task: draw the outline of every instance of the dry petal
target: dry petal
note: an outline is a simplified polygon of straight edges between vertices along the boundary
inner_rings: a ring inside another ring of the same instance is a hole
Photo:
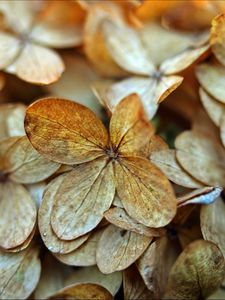
[[[225,117],[224,113],[221,120],[221,124],[220,127],[221,125],[221,130],[220,134],[222,142],[225,148]]]
[[[116,108],[114,113],[110,121],[110,138],[113,150],[122,155],[130,155],[134,156],[139,155],[139,152],[149,144],[151,138],[154,133],[154,129],[152,125],[147,121],[144,111],[138,96],[136,94],[132,94],[124,99]]]
[[[161,236],[164,232],[164,231],[165,230],[161,229],[150,228],[146,226],[137,222],[129,216],[123,208],[115,207],[110,209],[104,213],[104,216],[108,221],[116,226],[126,230],[132,231],[146,236],[153,237]]]
[[[6,70],[8,72],[16,75],[23,80],[35,84],[40,84],[44,85],[52,83],[59,79],[64,70],[64,66],[63,62],[58,54],[54,51],[44,47],[29,43],[27,43],[18,57]]]
[[[162,172],[168,177],[168,179],[177,184],[185,187],[192,188],[198,188],[203,186],[201,183],[196,180],[191,176],[181,167],[176,158],[176,154],[175,150],[171,149],[168,149],[157,152],[153,152],[150,156],[150,159],[155,165],[159,167]]]
[[[138,34],[135,30],[126,26],[120,26],[108,20],[106,20],[102,25],[105,40],[107,48],[113,58],[117,63],[120,66],[127,71],[135,74],[144,75],[152,75],[155,70],[155,66],[151,62],[146,51],[142,44]]]
[[[72,240],[87,233],[93,229],[99,224],[103,217],[103,213],[108,209],[109,209],[113,201],[115,190],[113,167],[111,162],[107,163],[107,159],[98,159],[85,164],[82,164],[67,174],[59,187],[54,199],[54,203],[51,216],[51,224],[54,231],[60,239],[68,240]]]
[[[219,287],[223,280],[225,273],[225,266],[224,259],[220,251],[215,244],[207,241],[202,240],[198,240],[188,245],[180,255],[173,266],[170,273],[168,283],[167,290],[165,294],[164,299],[198,299],[201,297],[207,297],[212,293]]]
[[[216,63],[204,63],[197,66],[196,73],[198,79],[203,88],[211,95],[219,101],[223,103],[225,103],[225,91],[223,87],[223,86],[225,79],[225,68],[222,66]]]
[[[176,201],[172,187],[163,173],[148,160],[141,158],[128,157],[126,158],[122,158],[117,162],[115,162],[115,173],[117,189],[118,194],[126,211],[132,218],[145,225],[151,227],[162,227],[168,224],[173,218],[176,212]]]
[[[0,246],[7,249],[14,248],[24,243],[31,233],[35,225],[36,219],[36,208],[35,203],[23,186],[18,184],[8,181],[0,184],[0,209],[1,213],[0,222]]]
[[[59,291],[59,292],[52,296],[47,299],[53,299],[76,299],[105,300],[113,300],[113,297],[108,290],[99,285],[95,284],[92,284],[85,283],[81,284],[77,284],[69,286]]]
[[[58,177],[49,183],[45,190],[42,202],[39,210],[38,217],[38,221],[39,229],[42,239],[46,246],[51,252],[56,253],[67,253],[71,252],[76,249],[80,246],[87,240],[89,235],[87,234],[76,239],[70,241],[66,241],[59,239],[53,231],[51,225],[50,221],[50,217],[52,212],[52,208],[54,204],[54,200],[60,186],[63,182],[67,174],[65,174]]]
[[[19,253],[5,253],[0,251],[0,266],[1,270],[0,281],[0,299],[27,299],[33,291],[38,283],[41,271],[41,267],[39,257],[39,250],[35,247],[29,247],[29,248]]]
[[[141,277],[135,265],[132,265],[132,266],[126,269],[123,273],[123,281],[124,295],[124,299],[127,300],[134,300],[139,299],[146,300],[153,299],[153,294],[148,290]]]
[[[13,63],[16,58],[17,54],[18,55],[21,48],[20,45],[20,41],[16,38],[11,35],[4,32],[0,32],[0,37],[1,41],[0,48],[0,69],[2,69],[6,68]]]
[[[225,40],[225,15],[223,14],[221,14],[217,16],[212,20],[211,34],[210,37],[210,43],[214,54],[221,64],[225,65],[225,44],[224,46]]]
[[[217,186],[224,186],[225,180],[225,149],[215,140],[209,138],[211,137],[199,132],[189,131],[185,131],[176,138],[175,145],[177,150],[176,155],[177,159],[184,169],[198,180],[208,185]]]
[[[146,249],[150,243],[153,237],[144,236],[130,231],[124,230],[113,225],[109,225],[104,231],[98,243],[96,256],[97,264],[99,268],[102,273],[107,274],[125,269],[138,259],[141,255]]]
[[[220,195],[223,189],[224,188],[218,187],[203,187],[205,188],[198,189],[181,197],[178,197],[178,207],[181,207],[190,204],[210,204],[214,202]]]
[[[202,205],[200,215],[201,225],[201,229],[204,239],[212,242],[216,244],[220,249],[224,256],[225,258],[225,225],[224,227],[225,219],[224,221],[225,206],[224,202],[222,198],[220,198],[213,203],[209,205],[203,206]]]
[[[4,143],[8,143],[10,139],[12,142],[12,144],[5,152],[1,158],[4,160],[4,167],[3,171],[9,174],[10,179],[16,182],[23,183],[32,183],[37,182],[43,180],[47,178],[55,172],[59,167],[59,163],[52,162],[42,157],[32,146],[26,136],[24,137],[12,137],[5,140],[0,143],[0,148],[4,147]]]
[[[97,246],[100,238],[104,229],[105,228],[101,228],[101,229],[94,231],[85,243],[75,250],[67,254],[55,254],[55,257],[60,261],[65,264],[73,266],[91,266],[96,264],[96,256]]]
[[[158,239],[152,243],[136,263],[138,269],[147,287],[153,294],[155,299],[160,299],[165,291],[167,283],[169,272],[179,253],[179,249],[178,244],[173,240],[169,240],[166,236]]]
[[[82,105],[66,100],[51,98],[40,100],[28,107],[25,120],[25,130],[33,146],[42,154],[46,157],[54,161],[67,164],[76,164],[92,160],[104,154],[104,150],[108,143],[108,135],[104,126],[94,113]]]
[[[119,289],[122,283],[122,276],[121,272],[116,272],[109,274],[105,274],[101,273],[97,267],[98,266],[90,266],[92,267],[87,267],[81,268],[72,273],[66,281],[67,286],[68,285],[76,283],[76,284],[81,283],[89,283],[98,284],[107,289],[114,296],[115,296]]]
[[[223,115],[225,114],[225,105],[212,97],[201,88],[200,88],[199,92],[201,101],[203,105],[209,116],[216,125],[219,126]]]

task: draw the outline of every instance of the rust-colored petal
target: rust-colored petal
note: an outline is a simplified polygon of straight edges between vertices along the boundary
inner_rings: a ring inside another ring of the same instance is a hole
[[[125,269],[138,259],[142,253],[146,250],[152,239],[151,237],[144,236],[130,231],[124,230],[120,228],[113,225],[109,225],[103,232],[100,239],[97,247],[97,251],[96,256],[97,264],[101,272],[107,274]]]
[[[111,162],[107,163],[106,159],[97,159],[97,160],[84,164],[82,164],[67,174],[59,187],[55,197],[51,215],[51,224],[54,231],[60,239],[68,240],[72,240],[87,233],[93,229],[99,224],[103,217],[103,214],[112,204],[115,192],[115,187],[113,169]]]
[[[225,265],[223,256],[218,247],[214,244],[210,242],[202,240],[197,240],[187,246],[177,259],[172,268],[169,277],[168,284],[164,299],[198,299],[201,297],[205,298],[215,291],[219,287],[223,280],[225,273]]]
[[[172,187],[164,174],[148,160],[142,158],[126,157],[127,158],[122,158],[117,162],[115,162],[115,173],[117,189],[118,194],[126,211],[132,218],[145,225],[151,227],[162,227],[168,224],[173,218],[176,212],[176,201]]]
[[[110,138],[113,150],[123,155],[130,155],[134,156],[139,155],[140,150],[141,150],[147,145],[148,145],[152,135],[154,134],[154,129],[152,125],[147,120],[141,103],[139,98],[136,94],[132,94],[124,99],[120,103],[116,108],[114,113],[110,121]]]
[[[26,113],[25,124],[25,130],[33,146],[42,154],[49,159],[66,164],[76,164],[95,159],[95,158],[103,155],[108,142],[108,137],[107,132],[104,126],[94,113],[84,106],[80,104],[71,101],[53,98],[46,98],[38,101],[29,106]]]

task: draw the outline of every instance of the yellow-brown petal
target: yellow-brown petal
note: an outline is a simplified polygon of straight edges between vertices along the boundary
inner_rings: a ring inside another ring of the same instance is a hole
[[[225,15],[223,14],[221,14],[217,16],[212,20],[211,34],[210,37],[210,43],[214,54],[219,61],[219,62],[225,66]]]
[[[51,160],[67,164],[76,164],[95,159],[95,158],[103,155],[108,142],[108,137],[107,132],[104,126],[94,113],[84,106],[80,104],[71,101],[53,98],[46,98],[38,101],[29,106],[26,113],[25,124],[25,130],[33,146],[42,154]]]
[[[207,297],[219,287],[223,280],[225,273],[225,265],[224,258],[218,247],[214,244],[210,242],[202,240],[197,240],[187,246],[177,259],[172,268],[169,277],[168,284],[164,299],[198,299],[201,297]]]
[[[150,243],[153,237],[144,236],[130,231],[124,230],[120,228],[113,225],[109,225],[103,232],[98,243],[96,255],[97,264],[99,268],[102,273],[107,274],[125,269],[138,259],[141,255],[146,249]]]
[[[176,212],[176,199],[171,185],[165,175],[147,159],[130,157],[122,158],[117,162],[115,162],[115,173],[117,189],[118,194],[127,213],[138,222],[150,227],[162,227],[168,224],[173,218]]]

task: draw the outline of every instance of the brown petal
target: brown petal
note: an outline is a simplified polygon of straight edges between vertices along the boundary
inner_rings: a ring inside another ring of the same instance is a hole
[[[146,226],[137,222],[129,216],[123,208],[115,207],[110,209],[104,213],[104,216],[108,221],[116,226],[126,230],[132,231],[146,236],[153,237],[161,236],[164,232],[164,231],[165,230],[161,229],[150,228]]]
[[[203,54],[209,49],[209,45],[208,45],[198,48],[194,48],[188,49],[180,53],[179,53],[175,56],[166,60],[162,63],[160,67],[160,71],[167,75],[178,73],[182,71],[188,67],[192,64]]]
[[[180,255],[173,266],[170,273],[168,283],[167,290],[164,297],[166,299],[198,299],[202,297],[207,297],[217,289],[222,282],[225,274],[225,268],[224,259],[220,251],[215,244],[207,241],[202,240],[198,240],[188,245]]]
[[[137,32],[133,29],[127,26],[120,26],[106,19],[102,25],[104,36],[107,48],[113,58],[119,66],[127,71],[135,74],[144,75],[150,75],[154,73],[155,67],[151,61],[145,49]]]
[[[7,249],[14,248],[24,243],[31,233],[35,225],[36,219],[36,207],[34,202],[28,193],[23,186],[18,184],[9,181],[0,184],[0,210],[1,214],[0,221],[0,246]]]
[[[139,271],[147,287],[153,294],[155,299],[160,299],[165,291],[170,270],[177,257],[179,253],[179,249],[178,244],[175,240],[170,240],[165,236],[157,239],[153,242],[139,259],[136,264]]]
[[[5,253],[0,251],[0,267],[1,271],[0,280],[0,299],[27,299],[32,292],[35,288],[39,280],[41,268],[39,257],[39,250],[34,247],[29,247],[29,248],[19,253]]]
[[[203,105],[209,116],[216,125],[219,126],[223,115],[225,114],[225,105],[212,97],[201,88],[200,88],[199,92],[201,101]]]
[[[54,173],[59,168],[59,164],[48,160],[41,156],[32,146],[26,136],[24,137],[12,137],[5,140],[0,143],[0,147],[4,147],[4,144],[12,141],[12,145],[5,152],[2,158],[4,161],[4,171],[8,173],[11,180],[21,183],[32,183],[37,182],[43,180],[47,178]]]
[[[39,84],[44,85],[52,83],[59,79],[64,70],[64,66],[63,62],[58,54],[54,51],[44,47],[30,43],[27,43],[16,60],[5,70],[10,73],[15,74],[21,79],[28,82],[35,84]]]
[[[138,96],[136,94],[132,94],[124,99],[116,108],[114,113],[110,121],[110,138],[112,145],[113,150],[118,152],[123,155],[133,155],[131,156],[139,155],[140,150],[142,150],[145,146],[149,144],[150,139],[154,132],[154,128],[147,120],[140,101]]]
[[[220,195],[223,189],[224,188],[218,187],[206,187],[202,188],[195,190],[192,192],[180,197],[178,197],[178,207],[181,207],[190,204],[208,204],[206,205],[213,203]]]
[[[107,145],[108,141],[107,131],[101,121],[87,108],[82,105],[66,100],[54,98],[48,98],[37,101],[28,107],[25,120],[25,129],[29,139],[35,148],[42,154],[48,158],[55,161],[67,164],[76,164],[92,160],[104,154],[104,149]]]
[[[42,239],[46,246],[51,252],[56,253],[67,253],[71,252],[83,244],[88,238],[88,234],[82,236],[74,240],[69,241],[65,241],[58,238],[52,229],[50,222],[50,218],[55,197],[60,187],[64,180],[67,175],[65,174],[58,177],[49,183],[45,190],[42,202],[39,210],[38,217],[38,221],[39,229]]]
[[[107,289],[114,296],[115,296],[119,289],[122,283],[122,273],[120,272],[116,272],[109,274],[104,274],[100,272],[97,266],[89,266],[91,267],[86,267],[75,270],[69,277],[66,281],[66,285],[82,283],[87,283],[98,284]]]
[[[104,229],[104,227],[93,232],[86,242],[78,248],[75,250],[69,253],[65,254],[55,254],[55,257],[60,261],[65,264],[73,266],[91,266],[96,264],[96,256],[97,246],[100,238]]]
[[[69,286],[59,291],[59,292],[52,296],[47,299],[53,299],[76,299],[105,300],[113,300],[113,297],[108,290],[99,285],[95,284],[92,284],[85,283],[81,284],[77,284]]]
[[[196,73],[197,78],[204,89],[211,95],[219,101],[223,103],[225,103],[225,91],[223,87],[224,82],[225,78],[225,67],[222,66],[216,63],[204,63],[197,66]]]
[[[176,154],[175,150],[171,149],[167,149],[157,152],[155,152],[150,155],[150,159],[168,178],[168,179],[177,184],[185,187],[192,188],[196,188],[204,186],[187,173],[180,165],[176,159]]]
[[[123,279],[124,299],[127,300],[134,300],[139,299],[146,300],[153,299],[154,295],[148,290],[141,277],[135,265],[132,265],[123,272]]]
[[[88,163],[82,164],[67,174],[59,187],[55,197],[51,217],[51,224],[54,231],[60,239],[68,240],[72,240],[92,230],[99,224],[103,217],[103,213],[108,209],[109,209],[113,201],[115,190],[114,177],[112,163],[107,163],[106,159],[99,159]]]
[[[98,244],[96,256],[97,264],[101,272],[107,274],[125,269],[138,259],[148,246],[153,238],[145,236],[133,232],[124,230],[113,225],[109,225],[104,231],[100,239]]]
[[[115,170],[117,189],[118,194],[126,211],[132,218],[145,225],[151,227],[162,227],[168,224],[173,218],[176,212],[176,201],[172,187],[164,174],[148,160],[140,158],[127,157],[119,160],[121,161],[115,163]]]
[[[210,37],[210,43],[214,54],[219,61],[219,62],[225,66],[225,44],[224,46],[225,40],[225,29],[224,31],[225,25],[225,15],[223,14],[221,14],[217,16],[212,20],[211,34]]]
[[[225,206],[224,202],[222,198],[220,198],[213,203],[209,205],[205,205],[201,207],[200,217],[201,225],[201,229],[204,239],[212,242],[216,244],[220,249],[224,256],[225,258],[225,221],[223,216],[225,211]]]
[[[208,185],[217,186],[224,186],[225,178],[225,151],[223,147],[215,140],[204,134],[199,132],[190,131],[186,131],[181,134],[176,138],[175,145],[177,149],[176,156],[179,162],[185,170],[197,179],[202,182]]]

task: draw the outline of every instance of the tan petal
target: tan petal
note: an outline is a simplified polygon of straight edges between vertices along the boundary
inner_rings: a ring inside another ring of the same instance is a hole
[[[113,59],[110,54],[106,47],[106,43],[104,39],[102,28],[102,24],[103,20],[108,19],[119,24],[124,23],[122,11],[120,10],[119,6],[116,6],[113,2],[109,2],[105,5],[99,2],[99,3],[92,6],[87,15],[85,23],[84,32],[84,50],[87,57],[95,68],[104,76],[113,76],[121,77],[127,73],[119,67]]]
[[[173,57],[166,60],[162,63],[160,67],[160,71],[167,75],[178,73],[182,71],[188,67],[192,64],[202,55],[209,49],[209,45],[207,45],[196,49],[194,48],[185,50],[184,52],[179,53]]]
[[[31,198],[29,194],[24,187],[18,184],[9,181],[0,184],[0,209],[1,213],[0,222],[0,247],[8,249],[13,248],[18,246],[24,242],[28,238],[32,231],[35,225],[36,219],[36,207],[34,202]]]
[[[225,78],[225,67],[215,63],[204,63],[197,66],[196,73],[197,78],[204,89],[211,95],[219,101],[223,103],[225,103],[225,91],[223,87],[224,82]]]
[[[73,266],[91,266],[96,264],[96,256],[97,246],[100,238],[104,229],[104,227],[93,232],[86,242],[78,248],[75,250],[69,253],[65,254],[55,254],[55,257],[60,261],[65,264]]]
[[[162,76],[158,79],[160,80],[156,80],[156,85],[155,90],[153,93],[153,95],[159,103],[161,102],[172,92],[182,83],[184,77],[171,75],[169,76]]]
[[[59,164],[48,160],[42,157],[32,146],[27,138],[28,137],[12,137],[7,139],[12,141],[11,147],[7,149],[1,158],[4,160],[4,171],[8,173],[11,180],[21,183],[32,183],[37,182],[43,180],[47,178],[51,175],[59,168]],[[4,143],[8,143],[9,141],[5,140],[0,143],[0,147],[4,147]]]
[[[34,200],[36,204],[37,208],[39,208],[42,201],[43,194],[47,184],[45,181],[42,181],[37,183],[24,185],[29,192],[31,196]]]
[[[161,238],[157,239],[153,242],[139,259],[136,264],[139,271],[147,287],[154,295],[153,299],[160,299],[165,291],[166,286],[168,278],[169,272],[179,253],[179,249],[178,244],[173,240],[169,240],[166,236]]]
[[[219,61],[219,62],[225,66],[225,44],[224,46],[225,40],[225,15],[223,14],[221,14],[217,16],[212,20],[211,34],[210,37],[210,43],[214,54]]]
[[[173,218],[176,212],[176,200],[171,186],[168,180],[163,173],[148,160],[140,158],[121,158],[120,161],[115,163],[115,170],[117,189],[118,194],[126,211],[132,218],[145,225],[151,227],[162,227],[168,224]]]
[[[220,133],[221,139],[224,146],[225,148],[225,116],[223,113],[223,116],[221,120],[220,129],[221,130]]]
[[[224,225],[225,221],[223,215],[225,211],[225,206],[224,202],[222,198],[220,198],[213,203],[209,205],[205,205],[201,207],[200,217],[201,225],[201,229],[204,239],[212,242],[216,244],[220,249],[224,256],[225,258],[225,227]]]
[[[123,279],[124,299],[127,300],[134,300],[139,299],[146,300],[153,299],[153,294],[148,290],[141,277],[135,265],[132,265],[123,272]]]
[[[168,179],[177,184],[185,187],[192,188],[198,188],[203,186],[201,183],[196,180],[191,176],[181,167],[176,158],[176,154],[175,150],[171,149],[167,149],[158,152],[154,152],[150,155],[150,159],[168,178]]]
[[[216,125],[219,126],[223,115],[225,114],[225,105],[212,97],[201,88],[200,88],[199,92],[201,101],[203,105],[209,116]]]
[[[138,233],[146,236],[153,237],[161,236],[164,232],[164,231],[165,230],[161,229],[150,228],[141,224],[137,222],[129,216],[123,208],[115,207],[110,209],[104,213],[104,217],[111,223],[120,228]]]
[[[54,98],[48,98],[37,101],[28,107],[25,120],[25,130],[33,146],[42,154],[48,158],[55,161],[67,164],[77,164],[95,159],[96,158],[105,154],[105,148],[107,147],[108,139],[107,131],[101,121],[87,108],[80,104],[71,101]]]
[[[137,93],[139,96],[145,109],[147,115],[149,119],[152,119],[156,112],[158,108],[157,100],[157,95],[154,95],[156,83],[154,79],[149,78],[135,77],[130,77],[119,82],[112,84],[106,89],[105,94],[105,106],[113,113],[117,104],[119,104],[122,99],[128,96],[133,93]]]
[[[26,107],[24,105],[20,104],[4,104],[0,106],[0,139],[6,138],[10,136],[21,136],[25,135],[24,126],[24,120]]]
[[[84,283],[82,284],[77,284],[69,286],[59,291],[59,292],[52,296],[47,299],[53,299],[88,299],[93,300],[113,300],[113,297],[108,290],[97,284]]]
[[[154,134],[154,129],[152,125],[147,121],[144,111],[139,98],[136,94],[132,94],[124,99],[116,108],[114,113],[110,121],[110,138],[113,150],[123,155],[133,155],[131,156],[139,155],[140,150],[141,150],[147,145],[148,145],[152,135]]]
[[[63,62],[58,54],[54,51],[44,47],[30,43],[27,43],[21,51],[21,52],[17,59],[5,70],[10,73],[15,74],[21,79],[28,82],[35,84],[39,84],[44,85],[52,83],[59,79],[64,70],[64,66]]]
[[[66,69],[62,76],[60,80],[55,83],[45,88],[49,91],[51,95],[56,95],[61,98],[68,99],[72,100],[72,101],[76,100],[76,102],[82,104],[86,106],[96,113],[98,116],[102,117],[102,107],[98,102],[91,89],[91,86],[94,81],[98,80],[99,77],[90,66],[85,58],[71,53],[62,56]]]
[[[123,205],[120,199],[116,193],[113,201],[113,205],[120,208],[123,208]]]
[[[220,251],[215,244],[207,241],[202,240],[198,240],[188,245],[180,255],[173,266],[170,273],[168,283],[167,290],[164,296],[165,299],[198,299],[201,297],[207,297],[217,289],[222,282],[225,274],[225,266],[224,259]]]
[[[0,266],[1,270],[0,279],[0,299],[27,299],[33,291],[38,283],[41,271],[41,267],[39,257],[39,250],[35,247],[29,248],[19,253],[5,253],[0,250]]]
[[[126,26],[120,26],[108,20],[106,20],[102,25],[103,30],[107,48],[113,58],[119,66],[127,71],[135,74],[144,75],[149,75],[154,73],[155,67],[148,56],[146,51],[142,44],[141,40],[138,34],[135,30],[130,27]]]
[[[74,271],[69,277],[66,281],[67,286],[68,285],[76,283],[76,284],[81,283],[89,283],[98,284],[107,289],[114,296],[115,296],[119,289],[122,283],[122,276],[121,272],[116,272],[109,274],[105,274],[101,273],[97,267],[98,266],[91,266],[89,267],[85,267]]]
[[[20,245],[13,248],[8,249],[4,249],[4,251],[18,253],[16,252],[20,252],[26,249],[31,243],[37,231],[37,228],[36,223],[31,233],[27,239],[21,244]]]
[[[34,299],[45,299],[50,296],[54,294],[66,286],[65,282],[67,277],[69,276],[72,271],[71,268],[57,261],[50,253],[46,253],[42,261],[42,270],[40,279],[37,287],[35,290],[34,295]]]
[[[216,140],[210,139],[210,137],[202,133],[198,132],[190,131],[186,131],[181,134],[176,138],[175,145],[177,149],[176,154],[177,159],[184,169],[198,180],[206,184],[214,186],[224,186],[225,178],[225,150]]]
[[[145,236],[133,232],[124,230],[113,225],[109,225],[104,231],[98,243],[96,256],[97,264],[101,272],[107,274],[125,269],[138,259],[148,246],[153,238]]]
[[[224,188],[218,187],[205,187],[196,190],[183,196],[177,198],[178,202],[178,207],[180,207],[191,204],[210,204],[214,202],[220,195],[223,189]]]
[[[0,37],[1,41],[0,48],[0,69],[4,69],[8,67],[9,65],[13,63],[16,58],[17,54],[18,55],[21,48],[19,39],[16,38],[12,35],[8,34],[4,32],[0,32]]]
[[[65,174],[58,177],[49,183],[45,190],[42,202],[39,210],[38,217],[38,221],[39,229],[42,239],[46,246],[51,252],[56,253],[67,253],[71,252],[83,244],[88,238],[88,234],[82,236],[74,240],[66,241],[59,239],[53,231],[51,226],[50,219],[54,202],[55,197],[60,187],[64,180],[67,175]]]
[[[72,240],[92,230],[99,224],[103,217],[103,213],[110,207],[113,201],[115,190],[114,177],[112,163],[107,163],[106,159],[100,159],[84,164],[82,164],[67,174],[59,187],[54,200],[51,217],[51,224],[54,231],[60,239],[68,240]]]

